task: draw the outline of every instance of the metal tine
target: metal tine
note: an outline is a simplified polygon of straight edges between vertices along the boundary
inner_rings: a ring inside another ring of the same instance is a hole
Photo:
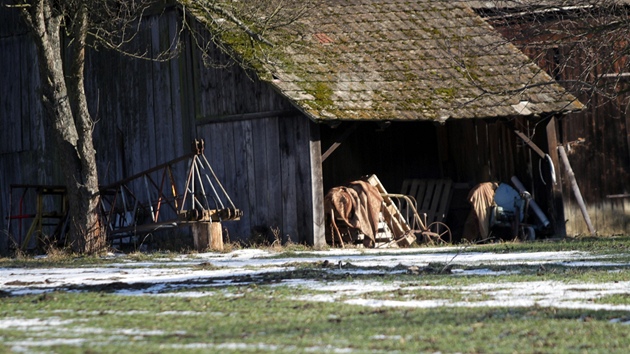
[[[202,195],[203,199],[205,202],[205,208],[209,208],[209,204],[203,183],[203,179],[201,174],[200,167],[199,165],[202,164],[198,157],[194,155],[194,165],[196,173],[197,179]],[[201,168],[203,168],[203,165],[201,165]],[[204,206],[201,207],[204,208]]]
[[[220,209],[224,209],[225,208],[223,203],[216,190],[209,176],[206,174],[205,176],[208,182],[208,183],[212,190],[214,195],[213,197],[214,203],[215,201],[215,206],[220,206]]]
[[[143,178],[145,186],[145,188],[149,204],[149,206],[151,213],[151,217],[153,221],[153,222],[157,222],[157,220],[155,220],[155,214],[153,208],[150,192],[146,175],[144,175]]]
[[[180,210],[180,212],[184,211],[184,210],[186,203],[186,199],[187,195],[190,191],[190,183],[192,179],[193,168],[192,170],[193,159],[190,159],[188,165],[188,175],[184,191],[184,194],[182,198],[182,202]],[[191,202],[192,206],[194,206],[194,202],[192,198],[191,197]],[[195,194],[194,193],[194,188],[193,186],[193,190],[191,193]]]
[[[236,208],[230,197],[217,177],[214,171],[204,155],[201,155],[206,165],[210,171],[214,179],[217,183],[222,191],[227,200],[233,209],[237,209]]]
[[[204,173],[204,175],[214,195],[213,200],[215,202],[215,206],[220,206],[221,210],[225,208],[220,196],[219,196],[214,184],[207,173]],[[205,158],[203,160],[199,159],[199,163],[201,167],[202,170],[208,169],[209,170],[214,174],[214,173],[212,169],[207,160],[203,154],[199,154]],[[221,183],[217,180],[215,175],[215,179],[219,184]],[[207,165],[207,168],[204,164],[204,161]],[[195,156],[196,160],[199,157]],[[203,184],[202,180],[200,183]]]
[[[123,212],[123,219],[124,217],[126,222],[126,215],[128,211],[127,208],[127,203],[124,190],[123,188],[119,188],[120,193],[122,201],[124,214]]]

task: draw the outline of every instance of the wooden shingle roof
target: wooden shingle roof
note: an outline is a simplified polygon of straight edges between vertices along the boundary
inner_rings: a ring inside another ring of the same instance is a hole
[[[326,0],[323,5],[292,25],[265,34],[267,40],[275,44],[263,55],[252,55],[236,43],[229,43],[234,37],[224,36],[225,41],[244,57],[248,55],[260,78],[269,82],[313,120],[428,120],[443,121],[450,118],[480,118],[531,115],[578,110],[583,106],[514,46],[508,43],[472,10],[463,3],[444,0]]]

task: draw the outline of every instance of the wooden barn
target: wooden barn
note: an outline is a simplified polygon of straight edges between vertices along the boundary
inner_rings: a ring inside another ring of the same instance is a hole
[[[567,233],[572,235],[591,234],[593,230],[600,235],[628,234],[630,226],[630,103],[627,47],[628,29],[623,26],[615,30],[614,22],[627,21],[630,10],[630,2],[625,0],[588,3],[560,1],[482,2],[471,1],[467,3],[479,13],[500,32],[586,105],[585,109],[559,121],[557,128],[558,144],[565,149],[592,223],[590,231],[566,175],[563,179],[562,191]],[[601,33],[600,23],[607,24]]]
[[[195,138],[205,138],[208,159],[237,207],[245,213],[240,221],[224,223],[231,240],[246,240],[255,235],[281,234],[282,240],[323,246],[324,242],[323,196],[329,188],[375,173],[389,192],[399,192],[405,179],[448,179],[454,184],[447,220],[457,238],[468,212],[467,193],[477,183],[493,180],[509,183],[512,176],[518,176],[553,223],[547,236],[564,234],[562,205],[546,165],[541,170],[534,146],[551,155],[556,170],[560,169],[555,151],[556,119],[583,106],[513,45],[504,42],[488,23],[463,3],[437,0],[370,0],[324,1],[323,8],[308,13],[295,23],[265,33],[265,40],[274,45],[257,44],[252,52],[226,20],[223,35],[211,37],[210,21],[200,2],[189,0],[167,5],[164,10],[146,17],[132,49],[157,54],[178,44],[182,51],[174,59],[164,62],[135,59],[101,47],[88,53],[86,85],[91,112],[98,122],[94,130],[101,183],[105,185],[184,155]],[[7,191],[10,184],[61,184],[54,150],[48,139],[39,101],[36,51],[16,13],[4,8],[0,12],[0,129],[4,133],[0,143],[0,228],[6,231],[10,204]],[[212,39],[230,52],[220,51]],[[203,52],[198,44],[208,44]]]

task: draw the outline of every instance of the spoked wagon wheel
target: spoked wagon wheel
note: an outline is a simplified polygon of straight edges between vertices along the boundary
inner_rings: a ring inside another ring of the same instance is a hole
[[[435,244],[448,244],[452,243],[452,235],[449,227],[445,224],[441,222],[434,222],[428,225],[427,230],[422,233],[424,235],[426,243]]]

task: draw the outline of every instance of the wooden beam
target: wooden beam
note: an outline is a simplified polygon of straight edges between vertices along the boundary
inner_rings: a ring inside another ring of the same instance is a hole
[[[247,120],[260,119],[280,117],[295,116],[299,112],[296,110],[275,110],[271,111],[268,111],[249,113],[229,115],[223,115],[209,116],[196,120],[196,125],[198,126],[207,124],[218,123],[233,122]]]
[[[545,158],[545,153],[532,141],[526,135],[521,132],[517,130],[514,130],[515,134],[520,137],[523,141],[543,159]]]
[[[332,144],[321,156],[321,161],[322,163],[341,145],[356,129],[359,123],[355,123],[350,126],[339,136],[335,139],[335,143]]]

